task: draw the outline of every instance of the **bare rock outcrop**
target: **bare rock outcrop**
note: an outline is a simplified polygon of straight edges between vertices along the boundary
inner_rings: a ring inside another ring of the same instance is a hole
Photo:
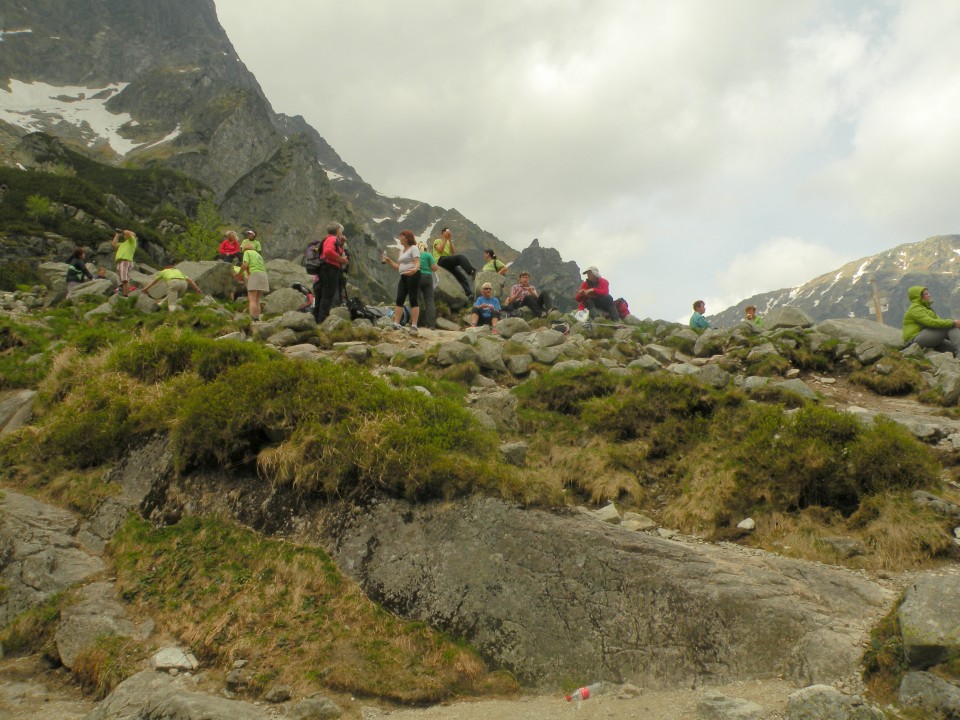
[[[78,519],[70,512],[44,504],[14,491],[4,490],[0,498],[0,581],[7,590],[0,598],[0,625],[5,625],[22,612],[44,601],[54,594],[103,570],[105,565],[101,559],[82,550],[76,538]]]
[[[856,573],[761,553],[697,543],[675,542],[599,522],[587,516],[523,510],[495,500],[476,498],[456,503],[416,507],[400,502],[381,502],[352,514],[345,523],[342,514],[326,528],[326,542],[341,568],[355,577],[373,598],[403,616],[421,619],[454,635],[469,638],[487,658],[513,671],[525,684],[547,686],[578,675],[663,688],[785,675],[803,683],[851,673],[859,658],[863,630],[893,600],[890,593]]]

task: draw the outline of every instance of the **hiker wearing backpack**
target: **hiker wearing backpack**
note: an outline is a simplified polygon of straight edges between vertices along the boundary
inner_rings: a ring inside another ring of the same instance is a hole
[[[307,272],[317,271],[313,291],[315,300],[314,317],[318,324],[324,322],[328,317],[335,298],[339,295],[342,272],[349,262],[343,246],[343,226],[335,221],[326,226],[326,235],[317,248],[317,264],[314,266],[307,262]],[[311,246],[308,246],[307,253],[311,252]]]

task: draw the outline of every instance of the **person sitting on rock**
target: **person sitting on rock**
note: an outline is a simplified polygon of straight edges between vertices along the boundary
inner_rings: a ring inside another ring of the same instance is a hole
[[[587,310],[591,317],[607,317],[616,322],[621,319],[614,300],[610,294],[608,281],[602,277],[596,266],[591,266],[582,272],[586,277],[575,297],[579,305],[579,310]]]
[[[753,305],[748,305],[745,309],[745,321],[752,324],[759,329],[763,329],[763,318],[757,314],[757,308]]]
[[[89,280],[93,280],[93,276],[88,269],[85,262],[85,250],[81,247],[76,247],[72,257],[68,264],[69,266],[66,275],[66,294],[68,298],[77,286],[82,283]]]
[[[511,292],[503,309],[510,312],[517,312],[523,307],[529,308],[538,317],[544,316],[550,306],[548,292],[538,293],[536,287],[530,285],[530,272],[522,271],[519,275],[519,282],[512,287]]]
[[[932,348],[942,352],[951,352],[956,358],[960,349],[960,319],[953,320],[939,317],[932,308],[932,299],[928,288],[921,286],[912,286],[907,293],[911,303],[903,317],[903,338],[906,345],[915,344],[923,348]]]
[[[159,271],[149,284],[143,288],[142,292],[146,293],[161,281],[166,282],[166,296],[168,311],[174,311],[179,309],[178,303],[181,296],[189,287],[202,297],[203,293],[193,280],[184,275],[183,272],[171,266],[168,266],[164,269]]]
[[[491,325],[493,335],[497,333],[496,326],[500,318],[501,310],[499,299],[492,294],[492,287],[491,283],[484,283],[481,287],[481,295],[476,298],[471,316],[470,327],[477,327],[478,325]]]
[[[508,267],[505,263],[497,258],[493,250],[488,248],[483,251],[484,261],[485,263],[482,268],[482,272],[494,272],[501,275],[505,275]]]
[[[470,280],[475,276],[476,272],[466,255],[457,254],[453,245],[451,229],[444,227],[441,233],[441,237],[433,240],[432,244],[433,250],[432,254],[438,265],[452,274],[464,290],[465,295],[469,298],[473,293]]]
[[[218,255],[220,260],[231,264],[235,264],[239,261],[241,254],[240,244],[236,232],[230,230],[225,235],[224,239],[220,244],[218,250]]]
[[[701,331],[712,327],[709,322],[704,316],[705,310],[705,302],[702,300],[698,300],[693,303],[693,312],[689,321],[689,327],[694,330]]]

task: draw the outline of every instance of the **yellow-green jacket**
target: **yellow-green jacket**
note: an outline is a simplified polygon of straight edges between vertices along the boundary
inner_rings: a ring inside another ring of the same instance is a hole
[[[953,319],[940,318],[932,309],[932,303],[921,300],[921,294],[926,288],[922,286],[913,286],[908,291],[908,297],[911,303],[903,319],[903,338],[905,343],[909,343],[923,328],[949,328],[954,326]]]

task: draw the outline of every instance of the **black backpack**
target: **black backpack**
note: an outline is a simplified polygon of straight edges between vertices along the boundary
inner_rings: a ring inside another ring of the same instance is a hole
[[[313,275],[319,274],[321,266],[323,265],[322,252],[323,239],[311,241],[304,251],[303,264],[307,273]]]
[[[350,313],[352,319],[357,319],[362,318],[374,322],[381,317],[381,315],[364,305],[362,301],[357,297],[353,297],[347,301],[346,306]]]

